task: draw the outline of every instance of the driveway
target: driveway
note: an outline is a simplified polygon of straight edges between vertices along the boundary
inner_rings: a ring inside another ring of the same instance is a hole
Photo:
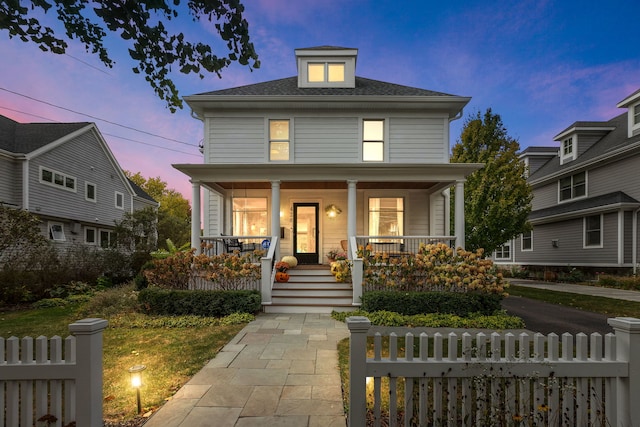
[[[531,299],[515,296],[509,296],[502,301],[502,306],[509,314],[517,316],[523,319],[527,329],[535,332],[539,332],[546,335],[552,332],[560,335],[567,332],[573,335],[582,332],[588,335],[594,332],[604,335],[614,331],[607,323],[608,316],[596,313],[588,312],[569,307],[553,304]]]

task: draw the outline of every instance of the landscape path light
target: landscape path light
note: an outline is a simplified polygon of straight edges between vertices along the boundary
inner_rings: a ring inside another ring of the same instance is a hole
[[[130,373],[131,383],[132,387],[136,389],[137,405],[138,414],[142,413],[141,400],[140,389],[142,385],[142,372],[146,369],[146,365],[136,365],[129,368],[128,371]]]

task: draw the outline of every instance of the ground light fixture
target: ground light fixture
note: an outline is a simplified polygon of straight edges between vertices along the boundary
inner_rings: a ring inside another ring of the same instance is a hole
[[[128,371],[130,374],[131,386],[136,389],[137,406],[138,414],[142,412],[141,400],[140,389],[142,385],[142,372],[146,369],[146,365],[136,365],[129,368]]]

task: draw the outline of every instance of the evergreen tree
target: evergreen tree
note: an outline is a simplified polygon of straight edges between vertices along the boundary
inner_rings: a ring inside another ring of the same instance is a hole
[[[482,247],[487,255],[509,240],[530,229],[527,219],[531,209],[532,192],[525,175],[525,166],[518,158],[520,147],[518,141],[510,137],[498,114],[493,114],[490,108],[483,115],[479,112],[467,118],[464,124],[460,139],[453,148],[451,163],[484,163],[485,166],[468,177],[464,187],[465,207],[465,225],[466,249],[473,251]]]

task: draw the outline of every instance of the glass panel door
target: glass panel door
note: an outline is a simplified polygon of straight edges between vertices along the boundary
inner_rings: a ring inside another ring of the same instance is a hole
[[[318,264],[319,260],[318,249],[318,220],[319,204],[315,203],[294,203],[293,208],[293,216],[294,228],[293,233],[294,255],[300,264]]]

